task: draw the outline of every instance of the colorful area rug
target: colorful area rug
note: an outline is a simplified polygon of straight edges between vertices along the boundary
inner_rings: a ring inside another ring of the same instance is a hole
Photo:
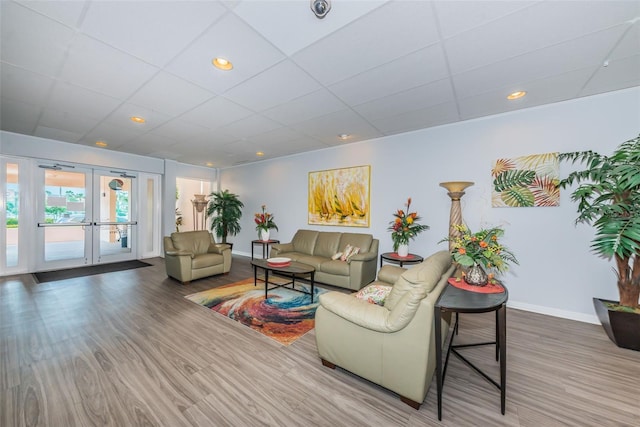
[[[250,278],[242,281],[185,296],[189,300],[206,307],[243,324],[285,345],[289,345],[314,328],[315,322],[315,312],[318,305],[318,295],[327,291],[314,286],[314,302],[310,303],[310,295],[284,288],[270,289],[265,300],[264,284],[260,282],[254,287],[254,279]],[[296,282],[296,287],[304,287],[308,293],[310,287]]]

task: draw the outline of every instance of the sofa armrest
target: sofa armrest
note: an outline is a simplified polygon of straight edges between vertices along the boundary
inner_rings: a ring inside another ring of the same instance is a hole
[[[355,255],[354,255],[350,258],[350,262],[357,261],[364,261],[377,260],[377,253],[371,252],[367,252],[365,253],[359,253]]]
[[[231,246],[227,244],[223,244],[221,243],[217,244],[213,243],[211,244],[210,244],[207,252],[209,253],[222,254],[224,250],[232,248],[231,247]]]
[[[181,250],[167,250],[165,253],[166,256],[188,256],[192,259],[196,256],[193,252]]]
[[[291,242],[289,243],[285,243],[275,244],[271,245],[271,248],[270,257],[275,257],[279,255],[280,253],[289,252],[293,252],[294,250],[293,243]]]
[[[351,295],[333,291],[320,295],[319,300],[321,306],[333,313],[349,322],[368,329],[378,332],[394,332],[388,326],[389,310],[384,307],[361,300],[356,298]]]
[[[379,269],[377,280],[383,282],[387,283],[391,285],[395,284],[398,279],[407,269],[402,267],[390,265],[384,265]]]

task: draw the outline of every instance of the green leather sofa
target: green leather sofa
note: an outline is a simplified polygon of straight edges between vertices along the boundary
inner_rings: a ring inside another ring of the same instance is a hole
[[[357,291],[374,280],[377,267],[379,241],[370,234],[333,232],[323,232],[312,230],[298,230],[290,243],[276,244],[272,245],[270,257],[287,257],[295,261],[311,265],[316,269],[315,281]],[[349,261],[343,261],[339,259],[333,260],[332,257],[338,253],[344,251],[348,244],[359,249],[359,253],[351,257]]]

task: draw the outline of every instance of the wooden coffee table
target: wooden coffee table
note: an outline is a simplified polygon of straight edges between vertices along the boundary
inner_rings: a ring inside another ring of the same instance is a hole
[[[315,267],[309,265],[293,261],[288,266],[282,267],[274,266],[268,263],[267,259],[255,259],[251,261],[254,270],[254,286],[257,286],[258,276],[258,268],[264,271],[264,279],[260,279],[265,283],[265,298],[267,298],[268,290],[291,285],[291,288],[286,288],[309,295],[313,303]],[[309,276],[310,284],[310,292],[305,291],[303,288],[295,288],[295,284],[296,278],[301,278]],[[291,279],[291,282],[280,283],[269,282],[269,273],[277,274]],[[269,288],[270,284],[273,287]]]

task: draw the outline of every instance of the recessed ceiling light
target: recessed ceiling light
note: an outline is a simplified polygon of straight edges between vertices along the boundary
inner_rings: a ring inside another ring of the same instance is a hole
[[[144,118],[137,116],[134,116],[130,117],[130,120],[136,123],[143,124],[141,123],[145,123],[146,120]]]
[[[206,165],[208,167],[212,167],[215,165],[211,162],[207,162]]]
[[[104,141],[96,141],[95,144],[97,146],[102,147],[106,147],[109,145]]]
[[[528,93],[525,91],[517,91],[508,95],[507,98],[509,100],[513,100],[518,99],[523,97]]]
[[[261,157],[265,155],[265,153],[261,151],[257,151],[259,152],[256,152],[256,156]]]
[[[339,137],[338,138],[342,140],[346,140],[351,136],[348,134],[341,134],[337,136]]]
[[[227,71],[233,69],[233,64],[228,60],[224,58],[221,57],[217,57],[212,60],[212,64],[217,68],[221,70]]]

